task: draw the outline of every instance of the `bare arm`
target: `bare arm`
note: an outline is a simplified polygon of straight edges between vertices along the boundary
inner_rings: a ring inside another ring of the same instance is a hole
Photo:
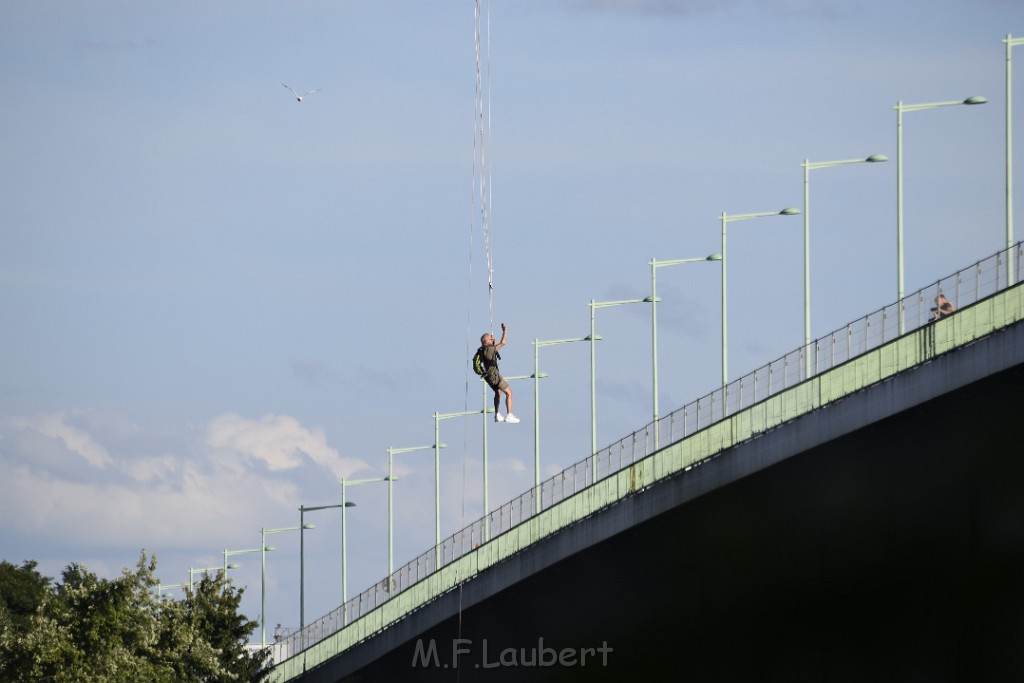
[[[501,349],[506,343],[506,335],[507,333],[506,326],[504,323],[501,324],[502,334],[500,341],[494,345],[496,349]]]

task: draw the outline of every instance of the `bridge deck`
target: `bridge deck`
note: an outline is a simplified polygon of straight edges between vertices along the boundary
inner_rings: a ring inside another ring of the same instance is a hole
[[[705,585],[705,577],[691,585],[681,568],[677,581],[663,576],[668,568],[699,564],[699,545],[666,543],[665,538],[707,537],[704,542],[744,549],[747,559],[771,567],[771,550],[731,531],[716,530],[723,516],[759,527],[758,491],[737,499],[720,491],[743,490],[792,466],[786,461],[829,462],[804,456],[823,450],[841,452],[840,442],[861,445],[836,461],[853,472],[888,452],[885,468],[897,465],[909,449],[919,453],[945,453],[954,433],[974,440],[975,447],[992,452],[992,432],[961,429],[905,439],[862,436],[888,421],[975,385],[987,377],[1016,375],[1017,383],[999,384],[997,390],[1008,394],[997,405],[1019,405],[1019,368],[1022,358],[1022,290],[1018,285],[964,307],[954,316],[895,339],[716,422],[547,507],[518,526],[462,555],[359,619],[301,651],[279,651],[273,680],[337,681],[354,672],[393,666],[408,676],[416,642],[432,633],[441,633],[437,667],[425,667],[441,676],[459,632],[449,633],[452,622],[461,614],[463,628],[469,615],[491,630],[462,630],[463,637],[480,644],[491,633],[495,641],[520,642],[524,633],[569,643],[569,647],[589,647],[579,637],[589,632],[618,648],[618,660],[641,666],[634,637],[600,615],[619,614],[615,619],[644,624],[647,638],[657,638],[650,628],[668,619],[704,622],[699,631],[713,627],[714,615],[690,609],[660,612],[651,605],[674,605],[679,599],[707,601],[678,586]],[[978,415],[977,401],[953,410],[980,426],[999,412]],[[734,504],[711,518],[693,512],[725,496]],[[783,547],[805,538],[798,524],[769,545]],[[815,521],[827,499],[792,507]],[[608,559],[634,556],[638,551],[643,559],[622,576],[622,564]],[[519,630],[506,628],[529,601],[534,602]],[[744,563],[723,563],[724,576],[732,576]],[[732,589],[741,594],[759,582],[739,581]],[[665,556],[666,549],[692,548],[682,556]],[[511,667],[480,667],[492,677]],[[791,485],[785,489],[785,499],[801,500]],[[575,667],[554,666],[562,676]],[[896,452],[879,444],[904,444]],[[614,610],[624,594],[629,606]],[[628,545],[633,537],[647,539],[636,546]]]

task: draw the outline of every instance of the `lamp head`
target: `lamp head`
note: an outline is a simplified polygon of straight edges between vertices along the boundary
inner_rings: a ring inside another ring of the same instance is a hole
[[[303,524],[301,528],[304,529],[314,529],[315,525],[311,523],[305,523],[307,524]]]
[[[779,212],[779,215],[796,215],[802,212],[798,209],[790,207],[784,209]]]
[[[240,565],[236,563],[229,563],[226,568],[229,569],[235,569],[240,568]]]
[[[964,100],[963,104],[967,105],[971,105],[982,104],[987,103],[987,98],[980,96],[973,96]]]
[[[709,254],[705,259],[705,260],[710,261],[721,261],[723,256],[719,253]]]
[[[888,161],[888,156],[880,154],[875,154],[866,158],[865,161],[873,163],[876,162],[883,162]]]

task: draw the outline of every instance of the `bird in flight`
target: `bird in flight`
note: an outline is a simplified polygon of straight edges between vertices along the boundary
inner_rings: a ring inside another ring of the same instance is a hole
[[[304,98],[310,94],[315,93],[321,91],[319,89],[312,90],[300,95],[292,88],[286,84],[282,83],[283,86],[292,92],[298,102],[301,102]]]

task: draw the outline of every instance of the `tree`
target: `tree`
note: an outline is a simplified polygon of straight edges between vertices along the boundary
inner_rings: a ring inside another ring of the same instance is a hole
[[[36,571],[37,562],[27,560],[19,567],[4,560],[0,564],[0,680],[8,680],[10,671],[23,669],[27,664],[28,659],[26,653],[16,646],[19,635],[27,632],[33,616],[47,595],[52,581]]]
[[[81,565],[69,565],[56,585],[35,572],[35,563],[26,563],[19,569],[10,565],[0,566],[0,680],[11,683],[50,681],[57,683],[121,683],[128,680],[150,683],[178,683],[182,681],[216,683],[260,681],[267,676],[264,652],[247,653],[243,645],[258,625],[237,613],[242,591],[227,584],[223,577],[205,578],[180,602],[160,600],[156,595],[156,559],[143,551],[134,570],[124,569],[121,576],[111,580],[101,579]]]
[[[209,680],[218,683],[235,680],[257,683],[268,677],[267,661],[270,655],[268,650],[250,650],[245,644],[259,624],[239,615],[239,607],[244,589],[235,588],[221,572],[213,576],[205,575],[191,590],[187,589],[184,603],[186,620],[217,652],[220,666],[238,678],[214,678]]]

